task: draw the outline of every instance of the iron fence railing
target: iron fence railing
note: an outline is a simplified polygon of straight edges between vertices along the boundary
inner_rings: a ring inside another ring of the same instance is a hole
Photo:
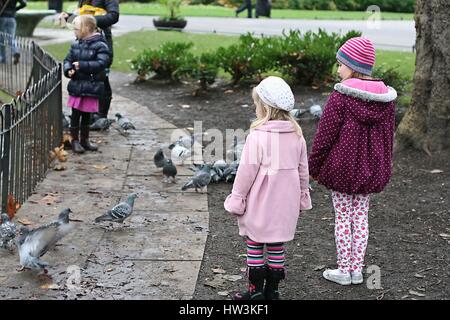
[[[10,95],[16,97],[12,101],[2,105],[0,112],[0,145],[1,169],[0,182],[2,211],[6,210],[8,196],[12,195],[17,202],[22,203],[31,195],[37,183],[44,178],[49,164],[48,154],[50,150],[59,145],[62,140],[62,96],[61,65],[50,55],[33,42],[29,40],[17,38],[13,39],[8,35],[0,34],[0,44],[4,48],[6,58],[4,63],[0,63],[0,89]],[[21,57],[18,64],[14,64],[11,57],[13,41],[20,52]]]

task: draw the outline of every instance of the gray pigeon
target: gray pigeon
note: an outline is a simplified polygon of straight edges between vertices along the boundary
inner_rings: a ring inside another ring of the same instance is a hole
[[[9,216],[5,213],[1,213],[2,222],[0,226],[0,247],[6,249],[10,250],[8,251],[13,251],[14,247],[14,237],[15,239],[17,229],[15,224],[14,223],[10,221]]]
[[[70,124],[70,123],[67,119],[64,113],[62,113],[62,122],[63,128],[69,128]]]
[[[294,109],[289,112],[294,118],[301,118],[299,117],[308,111],[305,109],[299,108],[301,109]]]
[[[119,113],[116,113],[115,116],[117,117],[117,121],[120,127],[126,132],[131,129],[136,130],[135,126],[133,125],[129,119],[123,116]]]
[[[154,163],[156,167],[161,168],[163,167],[167,160],[164,155],[163,151],[160,147],[154,156]]]
[[[177,173],[177,171],[176,167],[170,159],[166,159],[165,163],[163,167],[163,174],[165,178],[165,181],[170,182],[172,182],[171,181],[175,183],[175,177]]]
[[[127,196],[127,200],[116,205],[104,215],[97,217],[95,220],[96,224],[101,221],[109,221],[114,222],[121,223],[132,214],[133,210],[134,202],[138,195],[137,193],[132,193]]]
[[[210,174],[211,167],[206,164],[202,166],[200,170],[196,171],[194,175],[188,182],[183,185],[182,190],[184,191],[190,188],[195,188],[195,192],[199,188],[203,189],[205,187],[210,183],[211,179],[211,172]]]
[[[223,174],[223,178],[224,178],[226,182],[234,182],[235,176],[236,176],[239,165],[239,161],[235,160],[237,161],[233,161],[228,168],[224,170]]]
[[[309,110],[310,110],[310,112],[314,117],[319,118],[321,117],[323,112],[321,106],[316,104],[312,106],[311,106]]]
[[[114,119],[100,118],[90,125],[90,130],[95,131],[104,131],[108,129],[115,120]]]
[[[39,259],[41,257],[50,249],[54,247],[58,241],[62,238],[72,229],[72,225],[69,224],[69,215],[71,211],[68,207],[59,214],[58,220],[46,225],[30,230],[26,227],[22,227],[20,230],[19,237],[16,241],[16,245],[19,251],[20,263],[22,265],[22,269],[30,269],[39,273],[43,271],[47,273],[46,268],[49,264]]]

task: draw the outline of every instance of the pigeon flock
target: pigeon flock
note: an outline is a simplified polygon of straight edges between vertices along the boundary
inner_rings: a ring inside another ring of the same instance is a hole
[[[69,216],[72,212],[69,207],[61,211],[57,219],[50,223],[33,229],[23,226],[18,230],[17,226],[10,220],[8,214],[1,213],[0,236],[0,249],[4,249],[13,253],[16,247],[18,252],[21,270],[29,269],[39,274],[47,274],[47,268],[49,264],[40,259],[74,228]],[[181,190],[185,191],[189,189],[204,190],[211,182],[216,183],[222,182],[233,183],[239,166],[239,160],[246,140],[239,140],[235,137],[233,143],[227,151],[226,155],[234,160],[229,164],[223,159],[218,160],[213,163],[195,164],[189,168],[193,171],[193,175],[182,185]],[[162,145],[155,153],[153,159],[156,168],[162,168],[163,182],[170,183],[176,183],[177,168],[175,164],[184,164],[187,159],[191,157],[193,148],[196,138],[205,134],[205,133],[187,135],[168,145],[168,149],[170,153],[170,158],[165,157]],[[104,214],[95,218],[95,223],[107,222],[123,224],[126,219],[133,213],[134,202],[139,193],[133,192],[127,196],[126,200],[117,204]],[[126,117],[117,112],[115,120],[104,118],[95,118],[89,129],[100,131],[108,130],[113,123],[117,123],[121,133],[126,133],[130,130],[137,130],[132,122]],[[315,118],[320,118],[322,114],[322,107],[312,102],[309,112]],[[293,109],[290,113],[294,118],[298,119],[308,111],[307,109]],[[63,127],[68,128],[70,122],[63,113]]]

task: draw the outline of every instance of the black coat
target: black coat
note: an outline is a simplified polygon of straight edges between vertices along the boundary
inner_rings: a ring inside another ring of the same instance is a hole
[[[111,26],[119,21],[119,0],[78,0],[78,4],[80,8],[84,4],[89,4],[95,7],[103,8],[107,11],[106,15],[100,16],[94,16],[97,22],[97,26],[103,30],[105,37],[112,54],[113,47],[112,44],[112,39]]]
[[[0,17],[15,17],[17,11],[27,6],[26,1],[20,0],[9,0],[9,1],[4,10],[1,14]],[[0,2],[0,10],[1,10],[5,2],[5,0],[4,0]]]
[[[106,78],[106,69],[111,65],[111,54],[107,44],[102,35],[97,34],[94,36],[85,40],[77,40],[73,42],[69,52],[64,61],[64,74],[67,78],[69,70],[73,69],[73,62],[79,62],[80,66],[79,70],[76,71],[69,82],[68,89],[69,94],[73,96],[89,96],[100,97],[104,92],[104,82]]]

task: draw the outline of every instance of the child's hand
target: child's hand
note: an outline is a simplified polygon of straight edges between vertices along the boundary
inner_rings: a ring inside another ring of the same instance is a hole
[[[75,74],[75,70],[74,69],[70,69],[68,72],[68,76],[71,77]]]
[[[73,62],[72,65],[73,65],[75,70],[79,70],[80,66],[79,62]]]

